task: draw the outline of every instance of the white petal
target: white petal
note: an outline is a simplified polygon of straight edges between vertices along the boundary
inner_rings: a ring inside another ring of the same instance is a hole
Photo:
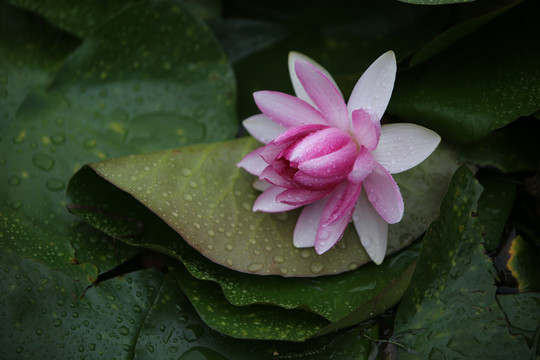
[[[326,199],[322,199],[304,207],[298,219],[294,230],[293,241],[295,247],[300,248],[312,247],[315,245],[315,241],[320,220],[326,201]]]
[[[302,60],[306,61],[310,63],[323,73],[333,84],[339,91],[339,87],[337,85],[335,81],[327,70],[315,61],[307,56],[297,52],[291,51],[289,55],[288,61],[289,73],[294,90],[297,97],[307,102],[313,106],[315,105],[301,84],[296,74],[295,68],[295,64],[296,60]]]
[[[285,127],[276,123],[263,114],[258,114],[248,118],[243,121],[243,125],[249,133],[259,141],[265,144],[267,144],[276,138],[280,135],[287,130]]]
[[[388,232],[388,223],[381,218],[368,200],[364,191],[362,191],[353,214],[353,220],[355,228],[360,238],[362,244],[367,253],[376,265],[382,264],[386,253]]]
[[[270,213],[284,212],[300,207],[300,205],[291,205],[280,203],[276,201],[276,196],[282,192],[286,190],[286,189],[275,186],[271,186],[263,192],[255,201],[253,207],[252,211],[258,211]]]
[[[359,109],[365,109],[374,113],[379,120],[382,118],[390,99],[394,84],[397,67],[395,55],[393,51],[388,51],[375,60],[359,79],[352,92],[347,105],[350,117],[354,110]]]
[[[381,135],[378,146],[372,153],[375,160],[393,174],[405,171],[417,165],[426,159],[436,148],[440,142],[441,138],[438,134],[431,130],[418,125],[406,123],[402,124],[390,124],[381,126]]]
[[[260,149],[256,149],[247,154],[238,164],[237,162],[237,167],[243,168],[251,174],[256,176],[260,176],[262,172],[268,165],[259,154]]]

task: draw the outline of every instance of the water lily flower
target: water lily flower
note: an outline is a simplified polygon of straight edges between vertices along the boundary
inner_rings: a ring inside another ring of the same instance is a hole
[[[382,263],[387,249],[388,225],[399,222],[403,218],[404,204],[400,191],[391,174],[402,172],[419,164],[431,154],[440,142],[440,136],[429,129],[413,124],[390,124],[381,126],[380,121],[386,109],[393,89],[397,65],[394,53],[390,50],[378,58],[359,79],[347,104],[330,74],[321,66],[307,56],[294,52],[289,55],[289,70],[296,97],[283,93],[271,91],[261,91],[254,93],[255,102],[262,113],[246,119],[243,123],[250,134],[266,145],[251,152],[237,164],[260,179],[254,184],[262,193],[255,202],[252,210],[272,213],[288,211],[303,206],[294,231],[293,242],[296,247],[314,247],[318,255],[326,252],[339,241],[351,219],[363,245],[371,259],[378,264]]]

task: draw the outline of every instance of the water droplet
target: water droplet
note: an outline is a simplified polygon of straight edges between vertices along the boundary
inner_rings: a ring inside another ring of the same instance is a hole
[[[348,269],[352,271],[352,270],[356,270],[359,266],[359,264],[354,262],[351,262],[350,264],[349,262]]]
[[[38,336],[42,335],[43,331],[42,329],[38,328],[37,328],[35,332],[36,335]]]
[[[266,245],[265,248],[266,251],[268,252],[272,251],[272,247],[270,245]]]
[[[193,199],[193,197],[189,194],[184,194],[183,199],[184,197],[184,200],[188,201],[192,201]]]
[[[61,190],[65,188],[65,184],[62,180],[54,178],[52,178],[47,180],[46,185],[47,188],[52,191],[57,191]]]
[[[242,206],[245,210],[250,211],[252,210],[252,206],[248,203],[247,202],[243,202],[242,205]]]
[[[62,320],[57,318],[58,319],[54,319],[53,321],[53,325],[54,327],[58,327],[62,325]]]
[[[288,269],[283,267],[281,268],[280,269],[281,274],[286,275],[288,273]]]
[[[211,244],[207,244],[206,246],[208,250],[213,250],[214,246]]]
[[[50,139],[53,144],[59,145],[65,142],[65,136],[61,133],[56,133],[52,135],[51,135]]]
[[[247,268],[248,271],[253,273],[262,270],[264,266],[262,263],[251,263],[253,264],[249,264]]]
[[[198,223],[196,222],[192,224],[196,227],[194,228],[200,229],[201,227],[202,226]]]
[[[226,262],[228,266],[232,266],[233,264],[233,260],[229,258],[228,259],[227,257]]]
[[[365,247],[369,247],[372,243],[372,238],[368,236],[366,236],[361,239],[363,241],[361,241],[363,246]]]
[[[121,326],[119,329],[119,333],[124,336],[125,336],[129,335],[130,331],[126,326]]]
[[[328,239],[330,234],[328,230],[323,228],[319,230],[318,236],[320,240],[324,240]]]
[[[133,305],[132,308],[133,311],[137,313],[140,313],[142,310],[141,306],[137,305]]]
[[[8,179],[8,184],[12,186],[16,186],[20,184],[21,181],[19,177],[17,176],[13,176]]]
[[[315,274],[319,274],[324,268],[324,264],[318,261],[313,261],[310,266],[310,270]]]
[[[311,251],[307,249],[302,249],[300,252],[301,257],[305,259],[309,258],[311,254]]]
[[[231,251],[233,250],[233,245],[229,243],[225,245],[226,250]]]
[[[377,202],[378,198],[378,196],[374,193],[372,193],[368,195],[368,198],[371,203],[373,203]]]
[[[197,186],[198,186],[196,182],[192,180],[191,179],[188,183],[191,188],[197,188]]]
[[[180,170],[182,171],[181,172],[183,176],[190,176],[192,175],[192,171],[190,169],[184,168]]]
[[[277,263],[282,263],[284,262],[284,258],[281,256],[277,255],[273,257],[273,261]]]
[[[33,156],[32,163],[37,167],[45,171],[50,171],[54,166],[54,159],[47,155],[42,153],[38,153]]]

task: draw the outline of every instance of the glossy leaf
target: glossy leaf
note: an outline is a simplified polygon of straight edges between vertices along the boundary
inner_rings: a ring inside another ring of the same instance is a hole
[[[505,172],[535,171],[538,165],[538,155],[540,152],[540,144],[536,139],[536,134],[540,129],[540,125],[536,119],[529,118],[522,121],[518,121],[508,127],[495,131],[480,141],[465,145],[459,146],[457,149],[459,160],[472,163],[482,167],[494,167]]]
[[[411,359],[418,357],[445,358],[451,357],[476,359],[480,358],[503,359],[511,357],[526,358],[530,356],[530,351],[523,338],[513,336],[509,333],[503,312],[495,301],[494,269],[482,246],[482,230],[476,214],[477,205],[482,189],[467,168],[461,167],[456,173],[441,206],[441,216],[428,229],[416,269],[409,287],[397,312],[393,338],[410,351],[400,351],[400,358]]]
[[[514,6],[523,0],[515,0],[509,3],[509,1],[502,1],[480,2],[473,4],[477,8],[483,10],[481,14],[474,16],[463,21],[440,34],[434,38],[425,46],[412,57],[409,63],[411,67],[415,66],[429,59],[463,38],[495,19],[500,15],[509,10]],[[470,7],[464,8],[458,8],[467,14],[475,12]],[[425,3],[433,3],[437,1],[426,0]],[[486,10],[482,9],[487,6]]]
[[[115,159],[91,165],[93,169],[116,186],[132,195],[177,231],[189,244],[211,260],[237,271],[267,275],[273,274],[285,276],[313,276],[338,273],[355,269],[368,261],[367,255],[361,246],[354,231],[350,229],[336,247],[319,257],[313,249],[295,249],[291,241],[297,212],[269,214],[250,211],[258,192],[250,186],[254,178],[246,172],[236,167],[236,163],[256,145],[254,140],[247,138],[220,144],[194,146],[181,149]],[[456,166],[450,152],[442,150],[435,153],[421,165],[395,178],[400,185],[406,206],[404,220],[389,229],[389,254],[407,246],[423,232],[430,221],[435,218],[440,199],[445,192],[448,179]]]
[[[499,246],[500,242],[514,203],[516,188],[515,184],[498,181],[495,179],[485,178],[480,180],[484,190],[478,202],[478,216],[483,227],[484,239],[484,246],[488,252],[495,251]]]
[[[68,205],[70,211],[82,218],[93,226],[124,242],[164,253],[181,260],[185,265],[189,273],[182,272],[180,283],[188,287],[186,291],[198,309],[214,308],[215,298],[226,308],[231,307],[225,301],[237,306],[247,306],[253,304],[275,305],[281,308],[272,311],[282,312],[286,309],[299,309],[310,310],[331,321],[338,321],[329,328],[333,330],[356,324],[381,313],[397,303],[408,285],[419,249],[417,244],[390,257],[380,266],[370,264],[353,271],[338,275],[312,278],[263,277],[237,272],[211,262],[185,243],[178,234],[142,205],[126,193],[119,190],[98,176],[89,168],[85,168],[74,176],[69,185],[68,194],[73,203]],[[228,321],[215,321],[213,326],[224,332],[235,335],[229,327],[235,323],[235,318],[244,316],[247,310],[227,312],[217,312],[222,319],[227,317]],[[267,336],[260,320],[258,326],[251,331],[249,336],[256,337]],[[213,296],[194,296],[193,291],[206,291]],[[288,335],[292,339],[299,339],[295,332]],[[216,285],[211,282],[219,283],[220,290],[216,293]],[[311,328],[311,334],[317,333],[317,329]],[[262,313],[270,313],[265,306]],[[326,328],[320,331],[325,333],[330,330]],[[308,336],[307,331],[301,336]]]
[[[540,77],[540,70],[537,65],[540,60],[540,43],[532,40],[540,36],[539,28],[535,24],[533,15],[538,9],[538,3],[529,1],[515,7],[478,31],[447,49],[431,60],[403,74],[397,80],[393,95],[388,109],[390,113],[408,121],[419,123],[434,130],[447,140],[458,143],[470,143],[486,136],[492,131],[510,123],[522,116],[527,116],[540,109],[540,99],[536,96]]]
[[[2,47],[10,56],[2,57],[2,87],[6,89],[2,101],[2,135],[0,142],[1,179],[6,186],[0,190],[1,228],[0,246],[56,267],[72,269],[74,261],[70,239],[81,236],[81,231],[72,227],[73,218],[66,213],[64,191],[68,179],[82,164],[112,155],[120,155],[176,146],[183,143],[219,140],[234,136],[237,127],[231,102],[234,96],[234,82],[231,71],[208,29],[184,10],[165,1],[151,6],[133,6],[74,49],[75,41],[45,24],[34,27],[17,28],[18,21],[4,23],[2,30]],[[157,43],[156,36],[163,45],[184,42],[183,49],[189,56],[171,46],[159,51],[167,62],[156,59],[145,61],[141,46],[150,50]],[[23,23],[28,15],[2,3],[7,10],[1,13]],[[62,46],[56,44],[57,39],[66,39]],[[148,14],[157,15],[161,20],[155,21]],[[194,71],[192,62],[202,63]],[[70,53],[70,57],[61,65],[61,60]],[[124,53],[118,54],[118,47],[124,48]],[[181,95],[188,105],[177,99]],[[28,23],[36,19],[30,15]],[[133,68],[138,63],[141,69]]]

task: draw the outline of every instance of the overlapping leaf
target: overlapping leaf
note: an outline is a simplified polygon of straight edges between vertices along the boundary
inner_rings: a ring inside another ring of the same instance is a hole
[[[265,275],[300,276],[312,276],[338,273],[355,269],[369,260],[354,231],[348,231],[338,245],[323,255],[317,255],[313,249],[296,249],[291,242],[297,212],[270,214],[252,212],[251,207],[258,193],[250,186],[254,178],[243,170],[236,167],[236,163],[251,149],[256,145],[254,140],[242,139],[226,143],[195,146],[181,149],[115,159],[93,164],[92,168],[116,186],[132,195],[171,226],[191,245],[198,251],[215,262],[238,271]],[[446,190],[446,185],[455,167],[451,152],[439,150],[421,165],[406,173],[396,176],[396,181],[400,184],[406,207],[404,219],[389,230],[389,254],[407,246],[424,231],[428,223],[436,217],[440,199]]]
[[[490,359],[525,358],[530,357],[531,353],[523,338],[512,336],[509,332],[502,311],[495,300],[494,269],[490,260],[484,253],[482,231],[477,212],[477,205],[482,189],[467,168],[462,167],[456,173],[442,204],[440,218],[431,225],[425,237],[418,264],[410,286],[405,295],[396,315],[394,339],[400,342],[409,352],[400,352],[400,358],[411,359],[418,356],[432,358],[455,357],[465,359],[490,358]]]
[[[540,46],[538,41],[533,40],[540,36],[539,27],[535,25],[534,15],[539,9],[537,1],[526,1],[500,16],[496,22],[492,22],[465,39],[458,42],[421,66],[416,67],[399,77],[388,109],[391,113],[403,119],[425,125],[435,130],[446,139],[458,143],[469,143],[483,138],[492,131],[510,123],[522,116],[527,116],[537,111],[540,107],[540,100],[537,96],[540,82]]]

